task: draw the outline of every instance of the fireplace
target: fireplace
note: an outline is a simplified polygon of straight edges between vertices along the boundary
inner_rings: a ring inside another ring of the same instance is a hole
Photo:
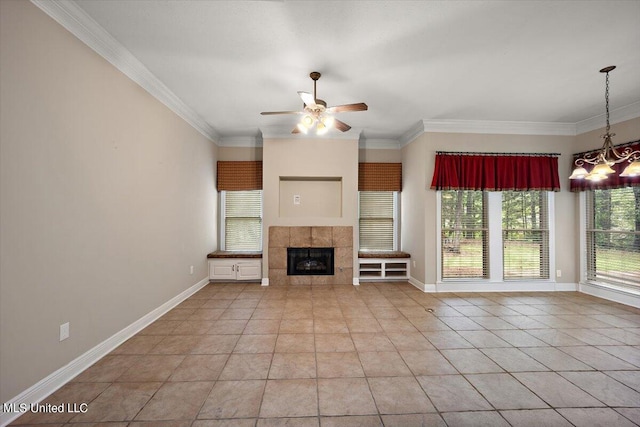
[[[301,248],[289,247],[287,250],[287,276],[306,275],[334,275],[334,248]]]

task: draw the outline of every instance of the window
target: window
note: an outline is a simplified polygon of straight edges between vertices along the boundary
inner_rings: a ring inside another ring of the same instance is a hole
[[[439,192],[440,216],[440,280],[463,279],[486,279],[493,282],[527,280],[533,279],[546,280],[550,278],[551,265],[550,230],[550,205],[553,193],[546,191],[517,191],[489,192],[466,190],[448,190]]]
[[[488,250],[488,229],[485,205],[486,201],[485,193],[481,191],[451,190],[441,192],[441,264],[442,279],[471,278],[487,278],[489,269],[487,260]]]
[[[586,197],[587,280],[607,283],[636,289],[640,289],[640,232],[640,187],[622,187],[624,188],[588,191]]]
[[[221,191],[221,249],[229,251],[260,251],[262,247],[262,190],[251,190],[249,191]]]
[[[502,228],[503,250],[503,280],[534,279],[549,279],[549,241],[547,197],[547,193],[543,191],[504,191],[502,195]]]
[[[359,245],[361,251],[390,251],[397,250],[398,246],[397,240],[398,216],[398,192],[394,191],[360,191],[359,194]]]

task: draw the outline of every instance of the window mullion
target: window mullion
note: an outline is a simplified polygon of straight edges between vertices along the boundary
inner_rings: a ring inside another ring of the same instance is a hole
[[[502,225],[502,192],[488,192],[488,210],[487,212],[489,233],[488,231],[489,249],[488,259],[489,267],[489,281],[494,282],[499,282],[503,281],[503,248]]]

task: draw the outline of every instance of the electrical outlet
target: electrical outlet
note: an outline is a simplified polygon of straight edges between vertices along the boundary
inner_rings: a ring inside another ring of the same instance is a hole
[[[556,272],[556,277],[560,278],[561,276],[562,278],[562,272],[559,268]]]
[[[193,275],[194,273],[194,267],[192,264],[190,267],[190,275]]]
[[[62,341],[67,339],[70,335],[70,325],[68,321],[67,323],[61,324],[60,327],[60,336],[59,340]]]
[[[416,266],[416,262],[417,261],[413,260],[412,263],[413,268],[417,267]]]
[[[300,205],[301,203],[301,199],[300,195],[294,195],[293,198],[293,204],[296,205]]]

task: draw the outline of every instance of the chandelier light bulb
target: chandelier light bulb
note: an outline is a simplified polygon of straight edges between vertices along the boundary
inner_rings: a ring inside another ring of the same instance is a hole
[[[299,129],[301,133],[307,134],[308,132],[308,128],[301,122],[297,124],[298,131]]]
[[[625,168],[623,172],[619,175],[622,177],[633,177],[640,176],[640,160],[635,160]]]
[[[589,172],[583,167],[576,167],[573,172],[569,179],[583,179],[588,176]]]
[[[596,173],[591,172],[584,178],[592,182],[599,182],[607,179],[608,178],[607,175]]]
[[[314,122],[315,121],[313,117],[309,115],[305,115],[302,119],[300,123],[308,129],[309,129],[313,126]]]
[[[331,116],[327,116],[322,118],[322,123],[328,128],[329,128],[333,127],[335,119]]]
[[[328,131],[328,127],[323,124],[322,122],[318,122],[317,127],[316,134],[319,135],[323,135],[327,133]]]
[[[614,171],[607,162],[603,161],[599,163],[592,169],[591,174],[597,174],[606,176],[607,175],[615,173],[615,169]]]

